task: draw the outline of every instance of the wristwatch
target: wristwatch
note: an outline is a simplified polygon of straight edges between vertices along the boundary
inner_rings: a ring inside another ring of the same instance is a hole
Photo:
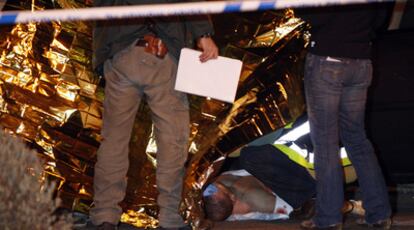
[[[212,36],[212,34],[210,33],[204,33],[206,34],[201,34],[203,35],[199,36],[199,39],[204,38],[211,38]]]

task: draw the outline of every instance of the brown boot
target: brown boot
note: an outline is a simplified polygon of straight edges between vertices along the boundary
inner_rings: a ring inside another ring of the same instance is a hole
[[[116,230],[118,229],[117,225],[112,224],[107,222],[104,222],[104,223],[96,227],[97,230]]]
[[[370,228],[381,229],[386,230],[391,229],[392,222],[391,218],[386,218],[388,219],[381,220],[374,223],[368,223],[364,220],[366,219],[358,219],[357,222],[358,225]]]
[[[306,220],[301,223],[300,228],[303,230],[342,230],[342,223],[340,223],[324,227],[320,227],[316,226],[314,222],[311,220]]]
[[[292,219],[299,220],[303,220],[310,219],[315,213],[315,199],[311,199],[307,201],[300,207],[301,208],[295,209],[289,214],[289,218]]]

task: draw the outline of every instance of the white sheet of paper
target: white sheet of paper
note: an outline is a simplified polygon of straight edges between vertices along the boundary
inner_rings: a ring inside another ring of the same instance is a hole
[[[182,48],[178,66],[177,77],[175,85],[176,90],[201,96],[208,97],[227,102],[232,103],[234,102],[242,66],[242,61],[220,56],[216,59],[210,60],[204,63],[200,62],[199,57],[202,52],[186,48]]]

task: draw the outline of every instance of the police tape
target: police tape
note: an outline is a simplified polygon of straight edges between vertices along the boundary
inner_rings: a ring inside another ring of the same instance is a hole
[[[10,11],[0,12],[0,24],[9,24],[35,22],[65,21],[88,20],[101,20],[130,18],[164,16],[177,15],[185,15],[206,14],[257,11],[292,8],[315,7],[319,6],[340,5],[361,3],[384,2],[394,1],[392,0],[246,0],[244,1],[219,1],[197,2],[174,3],[158,4],[138,5],[98,7],[71,9],[60,9],[37,11]]]

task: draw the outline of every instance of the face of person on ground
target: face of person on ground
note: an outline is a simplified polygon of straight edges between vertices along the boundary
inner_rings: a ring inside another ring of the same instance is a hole
[[[214,221],[221,221],[227,219],[227,217],[231,215],[233,207],[233,202],[232,197],[235,197],[228,188],[223,185],[219,183],[213,183],[208,186],[203,193],[204,200],[205,206],[205,210],[208,218]]]

